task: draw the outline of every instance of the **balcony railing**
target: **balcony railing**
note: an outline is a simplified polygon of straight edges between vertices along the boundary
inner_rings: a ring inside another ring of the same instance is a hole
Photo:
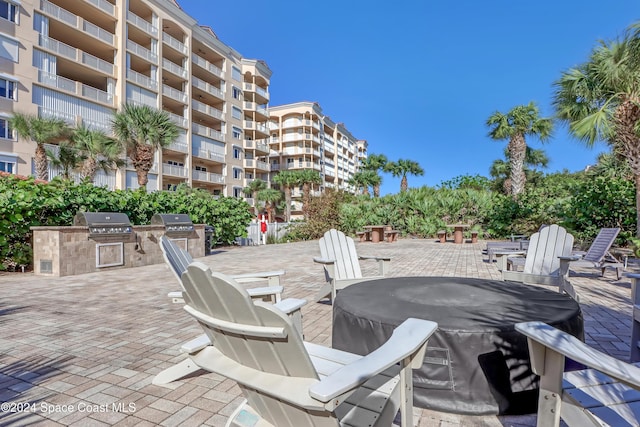
[[[94,101],[100,102],[106,104],[113,105],[113,96],[106,92],[81,83],[76,81],[52,74],[42,70],[38,70],[38,82],[59,89],[69,92],[75,95],[82,96]]]
[[[265,98],[269,99],[269,94],[267,90],[263,88],[252,83],[249,83],[245,82],[244,85],[244,89],[248,91],[254,92]]]
[[[204,69],[208,71],[218,77],[223,78],[224,75],[222,70],[205,59],[193,53],[192,58],[192,62]]]
[[[127,13],[127,21],[131,23],[135,26],[148,34],[152,35],[157,36],[158,30],[153,24],[147,21],[133,13],[129,11]]]
[[[167,111],[168,114],[172,122],[173,122],[177,125],[183,128],[188,128],[188,119],[183,116],[178,115],[174,113]]]
[[[196,77],[192,76],[192,80],[193,86],[198,88],[220,99],[224,99],[223,92],[218,88]]]
[[[264,124],[249,120],[245,120],[245,128],[249,130],[255,130],[259,131],[263,133],[268,133],[268,129],[267,128]]]
[[[182,166],[178,166],[165,163],[163,163],[162,166],[162,170],[163,174],[168,175],[179,177],[187,177],[187,173],[186,168]]]
[[[270,149],[269,145],[261,140],[258,141],[254,140],[244,140],[244,148],[247,149],[255,149],[255,150],[268,153]]]
[[[56,18],[57,21],[65,23],[75,28],[107,43],[113,46],[114,39],[114,35],[108,31],[103,29],[75,14],[64,9],[59,6],[52,3],[47,0],[41,0],[40,6],[42,11]]]
[[[252,159],[245,159],[244,162],[244,166],[247,168],[258,169],[264,171],[270,171],[271,169],[269,164],[263,161]]]
[[[194,170],[193,173],[193,180],[203,181],[222,184],[224,183],[224,177],[219,174],[202,171]]]
[[[193,132],[200,135],[214,139],[219,141],[224,142],[225,138],[223,133],[217,130],[201,125],[197,124],[193,124],[192,128]]]
[[[108,31],[88,21],[84,20],[83,23],[83,31],[90,35],[107,43],[112,46],[114,42],[114,35]]]
[[[40,106],[38,108],[38,116],[63,120],[66,123],[71,126],[75,126],[77,123],[76,116],[57,110],[53,110]]]
[[[170,150],[186,153],[188,152],[188,146],[187,142],[175,141],[167,147],[166,148]]]
[[[197,157],[214,161],[221,163],[225,163],[225,154],[220,152],[215,151],[202,148],[198,150],[194,150],[194,153]]]
[[[165,58],[163,58],[162,64],[164,69],[178,76],[185,78],[187,77],[187,70],[184,68],[180,66]]]
[[[223,112],[209,105],[203,103],[196,100],[192,100],[192,108],[195,110],[216,118],[222,119]]]
[[[155,91],[158,89],[158,82],[155,80],[147,76],[137,72],[131,69],[127,69],[127,79],[128,79],[141,86]]]
[[[127,40],[127,49],[138,56],[145,59],[151,63],[156,64],[158,58],[157,54],[146,48],[136,43],[131,40]]]
[[[176,50],[186,55],[188,52],[187,46],[183,43],[170,35],[167,33],[163,33],[162,36],[163,42],[170,46]]]
[[[179,102],[187,104],[187,93],[183,92],[165,84],[164,83],[162,93],[166,96]]]
[[[89,3],[107,13],[113,16],[115,13],[115,6],[111,3],[105,0],[87,0],[88,2]]]

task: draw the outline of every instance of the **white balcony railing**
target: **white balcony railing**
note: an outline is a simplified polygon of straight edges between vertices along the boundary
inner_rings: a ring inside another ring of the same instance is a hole
[[[127,21],[131,23],[135,26],[148,34],[152,35],[157,36],[158,30],[153,24],[147,21],[133,13],[129,11],[127,13]]]
[[[183,92],[165,84],[164,83],[162,93],[166,96],[177,101],[182,103],[186,103],[187,101],[187,93]]]
[[[179,177],[187,177],[187,172],[185,167],[163,163],[162,166],[162,170],[163,174],[168,175]]]
[[[106,104],[113,105],[113,96],[106,92],[70,79],[55,75],[42,70],[38,70],[38,82],[46,85],[52,87],[66,91],[76,95],[88,98],[93,101],[100,102]]]
[[[196,77],[192,76],[192,82],[193,86],[198,88],[218,98],[219,99],[223,99],[224,96],[222,91],[218,88]]]
[[[167,111],[168,114],[172,122],[173,122],[177,125],[183,128],[188,128],[188,119],[183,116],[178,115],[174,113]]]
[[[224,76],[223,71],[218,67],[214,65],[205,59],[193,53],[192,58],[192,62],[202,68],[208,71],[218,77],[223,78]]]
[[[166,148],[170,150],[186,153],[188,152],[188,146],[187,142],[175,141],[167,147]]]
[[[164,69],[178,76],[185,78],[187,77],[187,70],[184,68],[180,66],[165,58],[163,58],[162,64]]]
[[[110,15],[114,15],[115,13],[115,6],[111,3],[105,0],[87,0],[88,2],[96,7],[109,14]]]
[[[197,157],[214,161],[221,163],[225,163],[225,155],[224,153],[211,150],[203,148],[198,150],[194,150],[194,153]]]
[[[127,79],[143,87],[156,91],[158,88],[158,82],[155,80],[147,76],[137,72],[131,69],[127,69]]]
[[[264,171],[270,171],[271,169],[269,163],[263,161],[252,159],[245,159],[244,162],[244,166],[247,168],[258,169]]]
[[[209,105],[203,103],[196,100],[192,100],[192,108],[195,110],[216,118],[222,119],[223,112]]]
[[[219,174],[202,171],[194,170],[193,173],[193,179],[195,180],[208,182],[222,184],[224,183],[224,177]]]
[[[151,63],[156,64],[158,58],[157,54],[146,48],[136,43],[131,40],[127,40],[127,49],[138,56],[145,59]]]
[[[76,15],[46,0],[41,0],[41,4],[40,6],[42,11],[56,18],[57,21],[60,21],[77,28],[78,27],[79,17]]]
[[[168,34],[163,32],[162,37],[163,42],[170,46],[176,50],[186,55],[188,52],[187,46],[185,44]]]
[[[113,34],[106,30],[88,21],[84,20],[83,23],[83,31],[92,36],[109,44],[109,45],[113,45],[114,41],[114,34]]]
[[[113,75],[114,71],[114,66],[113,64],[94,56],[85,52],[82,52],[82,63],[94,69],[105,73],[109,75]]]
[[[95,101],[106,104],[113,105],[114,101],[113,95],[106,92],[90,86],[82,84],[81,87],[81,95]]]
[[[200,135],[214,139],[219,141],[224,142],[225,138],[223,133],[219,131],[202,125],[197,124],[193,124],[192,127],[193,132]]]

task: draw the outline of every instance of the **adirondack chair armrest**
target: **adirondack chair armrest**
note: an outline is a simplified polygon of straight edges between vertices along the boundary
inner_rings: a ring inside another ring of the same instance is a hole
[[[168,293],[167,296],[171,299],[173,303],[184,303],[183,291],[174,291]]]
[[[421,366],[426,348],[427,341],[436,330],[438,326],[435,322],[413,318],[409,318],[396,328],[390,338],[383,345],[373,352],[342,367],[309,388],[310,396],[322,402],[331,402],[331,407],[335,407],[357,387],[379,373],[405,359],[411,358],[411,367]],[[421,360],[413,360],[417,356]]]
[[[269,285],[274,286],[280,286],[280,277],[286,273],[285,270],[278,270],[274,271],[256,272],[243,274],[231,275],[231,277],[239,283],[249,283],[266,280],[268,281]]]
[[[374,260],[378,262],[379,275],[382,276],[386,276],[386,275],[388,271],[391,259],[390,257],[370,256],[358,256],[359,260]]]
[[[211,341],[206,334],[202,334],[196,338],[191,340],[187,342],[182,345],[180,350],[184,353],[189,354],[194,354],[199,351],[210,345],[211,345]]]
[[[514,256],[512,257],[520,256],[524,256],[528,253],[526,251],[512,250],[497,250],[492,252],[494,255],[503,256]]]
[[[323,258],[319,257],[314,257],[313,260],[314,262],[326,265],[330,265],[335,264],[336,260],[332,259]]]
[[[579,255],[573,255],[571,256],[561,256],[557,257],[559,258],[561,262],[571,262],[581,260],[583,257]]]
[[[286,314],[290,314],[297,310],[301,309],[308,301],[304,299],[292,298],[288,298],[274,304],[274,308],[275,307],[279,309]]]
[[[535,373],[542,376],[545,374],[545,358],[549,357],[548,350],[562,355],[603,373],[635,389],[640,389],[640,368],[614,358],[591,347],[569,334],[542,322],[537,321],[516,324],[514,328],[528,338],[532,366]]]

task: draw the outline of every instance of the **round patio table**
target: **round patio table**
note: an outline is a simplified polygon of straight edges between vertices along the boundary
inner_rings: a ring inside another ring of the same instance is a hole
[[[438,323],[438,329],[429,340],[425,360],[421,368],[413,372],[415,405],[428,409],[461,414],[521,414],[535,412],[537,404],[538,378],[531,370],[526,337],[514,330],[516,322],[543,321],[583,340],[583,320],[579,304],[569,297],[554,291],[518,283],[459,277],[402,277],[367,281],[352,285],[340,291],[334,303],[333,322],[333,348],[366,355],[378,348],[391,336],[393,329],[409,317],[431,320]]]

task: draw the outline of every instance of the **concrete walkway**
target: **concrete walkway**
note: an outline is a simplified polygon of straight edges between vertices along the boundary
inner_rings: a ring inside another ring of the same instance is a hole
[[[239,389],[234,382],[213,374],[196,375],[165,387],[150,385],[154,375],[185,357],[178,352],[180,344],[200,334],[202,330],[179,306],[170,302],[165,294],[180,287],[171,273],[164,264],[131,269],[121,269],[64,278],[37,277],[31,274],[0,274],[0,327],[0,402],[5,403],[0,414],[0,425],[49,425],[98,426],[105,425],[222,426],[241,399]],[[625,361],[629,354],[631,303],[629,279],[617,281],[610,271],[601,279],[594,268],[573,274],[572,282],[580,295],[584,315],[587,343]],[[395,243],[356,243],[361,255],[387,255],[392,257],[390,276],[431,275],[477,277],[499,279],[500,274],[482,253],[483,243],[458,245],[427,240],[402,239]],[[318,253],[317,241],[277,245],[224,248],[201,260],[213,268],[229,274],[261,270],[284,269],[285,297],[311,298],[324,280],[321,267],[311,261]],[[415,416],[421,426],[535,426],[535,415],[504,417],[489,416],[473,417],[416,409]],[[331,304],[309,303],[303,308],[305,340],[331,345]],[[374,274],[376,266],[364,261],[365,274]]]

